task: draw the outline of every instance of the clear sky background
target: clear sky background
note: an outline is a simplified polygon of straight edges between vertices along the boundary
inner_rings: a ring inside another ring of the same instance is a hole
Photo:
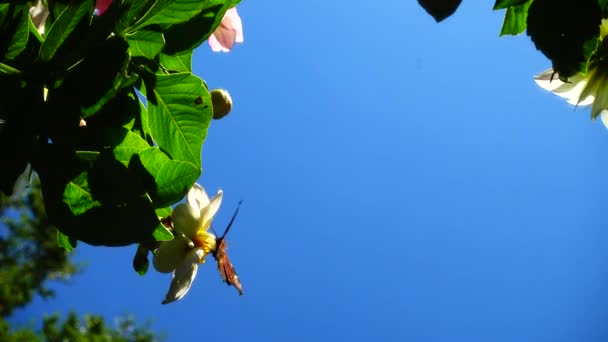
[[[537,87],[531,78],[551,65],[526,36],[498,38],[504,12],[491,12],[491,2],[465,1],[455,15],[439,25],[413,1],[244,1],[238,8],[243,20],[245,41],[228,54],[213,54],[205,43],[195,54],[194,69],[213,88],[228,88],[236,104],[230,116],[211,125],[203,151],[203,175],[199,182],[212,193],[222,187],[226,197],[213,225],[221,232],[240,199],[245,200],[229,238],[229,252],[246,291],[243,297],[221,282],[212,257],[201,268],[192,289],[181,302],[161,306],[172,276],[152,271],[140,278],[130,266],[135,248],[95,248],[79,243],[75,258],[88,264],[84,272],[67,284],[54,285],[58,297],[47,302],[38,299],[13,320],[24,323],[45,313],[71,310],[104,314],[108,319],[131,312],[141,321],[151,320],[154,331],[166,331],[169,341],[265,341],[586,341],[608,341],[608,232],[606,228],[608,132],[600,122],[591,122],[588,109],[575,108]]]

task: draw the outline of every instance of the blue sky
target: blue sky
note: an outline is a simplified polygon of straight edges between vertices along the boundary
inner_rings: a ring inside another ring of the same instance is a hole
[[[531,78],[551,65],[525,36],[498,39],[503,13],[491,11],[491,5],[466,0],[455,15],[438,25],[414,1],[244,1],[239,7],[246,39],[229,54],[213,54],[205,44],[198,49],[193,68],[213,88],[227,88],[236,102],[230,117],[212,123],[203,151],[202,185],[212,192],[221,187],[225,192],[223,205],[214,223],[219,231],[226,225],[239,199],[245,200],[228,240],[230,255],[246,290],[243,298],[221,282],[212,259],[201,267],[193,288],[181,302],[160,306],[171,276],[152,272],[141,278],[130,267],[135,248],[95,248],[80,244],[74,257],[89,266],[68,284],[55,285],[58,296],[49,302],[38,299],[14,318],[22,323],[48,312],[71,310],[104,314],[108,319],[131,312],[141,321],[151,320],[154,330],[167,332],[169,342],[191,337],[212,341],[376,341],[604,341],[608,340],[608,232],[605,228],[608,131],[598,122],[589,121],[589,109],[576,109],[537,87]]]

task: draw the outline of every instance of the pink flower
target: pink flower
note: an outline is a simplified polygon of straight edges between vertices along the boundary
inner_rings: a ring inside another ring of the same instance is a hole
[[[208,41],[209,45],[214,52],[229,52],[233,47],[235,42],[241,43],[244,41],[243,36],[243,32],[241,19],[235,7],[234,7],[227,10],[220,24],[209,38]]]
[[[112,1],[113,0],[96,0],[95,4],[95,8],[94,15],[99,16],[101,16],[108,8],[111,5]]]

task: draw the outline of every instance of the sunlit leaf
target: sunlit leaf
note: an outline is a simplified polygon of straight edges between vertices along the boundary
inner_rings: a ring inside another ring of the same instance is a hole
[[[113,153],[116,159],[125,165],[128,165],[129,161],[134,154],[145,150],[150,147],[146,141],[142,139],[139,135],[122,128],[115,131],[120,132],[122,137],[122,141],[117,145],[113,149]]]
[[[163,48],[165,43],[163,35],[161,32],[150,30],[141,30],[134,33],[129,34],[126,36],[131,56],[136,57],[144,57],[152,60],[158,55]]]
[[[67,235],[63,234],[61,231],[57,230],[57,246],[63,248],[69,252],[71,252],[74,248],[75,247],[71,244],[70,239]]]
[[[155,230],[153,233],[153,236],[156,241],[168,241],[173,240],[174,236],[164,225],[160,224]]]
[[[88,172],[83,172],[75,178],[67,183],[63,195],[63,201],[74,215],[80,215],[93,208],[101,206],[101,203],[93,198],[89,187],[87,178],[88,176]]]
[[[517,35],[525,31],[527,23],[528,10],[533,0],[528,0],[521,4],[510,7],[507,8],[503,24],[501,31],[500,36],[507,35]]]
[[[508,7],[521,5],[527,2],[531,2],[531,0],[496,0],[495,4],[493,8],[495,10],[503,9]]]
[[[156,86],[153,91],[153,96],[148,96],[149,125],[153,138],[161,149],[169,154],[172,159],[189,162],[200,169],[201,164],[201,150],[212,115],[212,109],[210,95],[201,79],[189,73],[180,73],[168,75],[156,75]]]
[[[156,208],[163,208],[178,202],[189,190],[200,175],[201,169],[189,162],[172,160],[158,148],[151,148],[139,153],[139,162],[149,176],[154,180],[155,188],[147,190],[151,197]],[[136,168],[136,165],[130,165],[129,168]]]
[[[160,56],[160,62],[163,67],[171,71],[187,73],[192,71],[192,53],[193,52],[189,51],[185,53],[180,55],[171,56],[161,53]]]

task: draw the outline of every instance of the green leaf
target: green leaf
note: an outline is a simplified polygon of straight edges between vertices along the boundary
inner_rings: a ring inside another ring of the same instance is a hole
[[[169,217],[172,213],[172,208],[170,207],[166,207],[162,208],[159,208],[155,210],[156,214],[160,217],[164,218]]]
[[[129,167],[137,170],[141,174],[140,178],[152,177],[153,181],[145,184],[155,184],[153,188],[146,188],[152,199],[155,208],[161,208],[169,206],[181,200],[200,176],[201,170],[190,162],[172,160],[158,148],[150,148],[138,154],[138,161],[133,160]]]
[[[164,31],[164,35],[166,40],[166,45],[163,53],[170,55],[179,55],[190,51],[197,47],[211,35],[220,24],[226,11],[233,5],[230,1],[220,0],[212,0],[204,2],[205,6],[201,13],[184,23],[173,25]]]
[[[188,73],[192,71],[192,51],[187,52],[179,55],[174,56],[170,56],[162,53],[160,55],[160,62],[162,66],[168,70],[173,71],[179,72]]]
[[[172,159],[190,162],[200,169],[201,165],[201,150],[212,115],[212,109],[210,95],[201,79],[189,73],[180,73],[168,75],[156,75],[156,86],[153,90],[153,96],[148,95],[149,125],[153,138],[161,149],[169,154]]]
[[[531,0],[496,0],[495,4],[493,8],[494,10],[498,10],[506,8],[513,6],[518,6],[530,1]]]
[[[608,0],[598,0],[598,2],[600,9],[604,15],[606,12],[606,11],[608,4]]]
[[[154,3],[154,1],[142,0],[124,0],[121,4],[119,11],[121,14],[119,18],[116,22],[115,31],[122,34],[126,32],[137,20],[141,18]]]
[[[519,5],[508,7],[505,14],[505,17],[501,31],[500,36],[507,35],[517,35],[521,33],[526,29],[527,23],[528,10],[531,4],[532,4],[532,0],[529,0]]]
[[[80,22],[83,19],[90,16],[94,7],[93,4],[93,0],[84,0],[80,1],[75,1],[71,2],[63,9],[50,28],[41,47],[40,54],[40,59],[43,61],[50,61],[53,57],[59,48]]]
[[[174,236],[171,232],[171,231],[167,229],[164,225],[160,224],[153,233],[153,236],[156,241],[168,241],[173,240]]]
[[[42,43],[44,39],[43,38],[38,31],[32,20],[31,16],[28,15],[28,24],[29,32],[33,34],[34,36],[38,41],[38,42]]]
[[[21,71],[10,66],[6,64],[2,63],[0,63],[0,73],[3,74],[20,74],[21,72]]]
[[[69,252],[72,252],[75,246],[72,245],[69,237],[61,232],[62,231],[57,230],[57,246],[63,248]]]
[[[128,31],[133,32],[145,27],[154,24],[175,24],[184,22],[190,19],[199,13],[206,5],[208,1],[194,0],[157,0],[154,4],[136,24]]]
[[[418,0],[418,3],[424,8],[426,12],[430,15],[438,22],[440,22],[453,14],[457,9],[461,2],[461,0]]]
[[[144,57],[152,60],[160,53],[163,48],[165,43],[163,34],[157,31],[149,30],[141,30],[134,33],[128,34],[125,36],[129,45],[129,50],[132,57]]]
[[[121,90],[112,98],[94,115],[87,118],[87,124],[91,127],[110,127],[115,128],[122,127],[131,130],[133,127],[135,120],[140,115],[139,100],[131,87],[126,87]]]
[[[115,160],[111,152],[101,152],[93,166],[78,160],[71,152],[63,150],[59,146],[49,145],[42,148],[34,161],[34,166],[40,177],[46,206],[49,218],[62,232],[70,237],[92,245],[121,246],[152,239],[152,233],[160,223],[151,202],[150,197],[146,195],[137,177],[121,163]]]
[[[148,259],[149,249],[145,247],[141,244],[139,244],[135,255],[133,261],[133,266],[136,272],[141,276],[145,275],[149,267],[149,263]]]
[[[92,195],[88,185],[88,172],[83,172],[74,179],[68,182],[65,188],[63,196],[63,201],[74,215],[80,215],[95,207],[101,206],[101,203],[95,200]]]
[[[8,43],[4,57],[9,60],[14,59],[24,50],[27,44],[29,35],[29,14],[27,6],[17,6],[14,11],[10,26],[7,28],[3,28],[3,31],[8,31],[12,36],[8,41]]]
[[[135,119],[135,122],[133,127],[133,131],[139,133],[140,136],[152,145],[153,143],[151,136],[151,132],[149,127],[148,112],[146,108],[138,97],[138,101],[139,109],[138,114]]]
[[[49,112],[65,116],[71,115],[70,121],[75,117],[83,117],[88,120],[124,90],[137,81],[137,75],[129,74],[127,68],[129,64],[128,44],[122,37],[114,36],[101,42],[93,49],[88,50],[87,54],[81,62],[66,74],[62,82],[57,82],[55,88],[49,89],[48,103],[50,107]]]
[[[602,40],[600,45],[599,37],[595,37],[590,39],[583,43],[582,47],[584,59],[584,61],[580,63],[579,68],[579,72],[586,76],[589,66],[592,61],[594,56],[597,54],[600,56],[604,56],[606,52],[606,43],[608,40]]]
[[[113,153],[116,159],[127,166],[132,156],[137,153],[146,150],[150,147],[147,142],[138,135],[125,129],[124,130],[126,133],[123,138],[122,142],[113,149]]]

